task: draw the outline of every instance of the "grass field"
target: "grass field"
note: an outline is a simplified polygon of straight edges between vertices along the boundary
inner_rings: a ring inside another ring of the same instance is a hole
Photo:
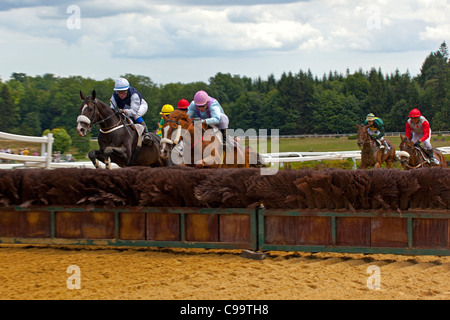
[[[280,139],[279,148],[279,152],[318,152],[347,151],[360,150],[356,140],[349,139],[348,137],[320,137],[318,138],[283,139]],[[441,141],[444,137],[439,137],[434,136],[430,139],[433,147],[439,147],[450,146],[450,136],[445,137],[446,141]],[[400,142],[400,136],[387,136],[386,138],[393,144],[396,149],[398,149]],[[270,142],[268,142],[269,151],[270,149]],[[434,141],[435,137],[439,141]]]

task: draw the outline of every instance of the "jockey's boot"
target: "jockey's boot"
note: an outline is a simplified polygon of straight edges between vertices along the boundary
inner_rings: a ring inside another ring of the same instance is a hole
[[[428,154],[429,156],[430,162],[435,163],[433,164],[438,165],[440,164],[439,160],[435,157],[434,158],[434,153],[432,147],[431,149],[427,149]]]
[[[224,151],[228,150],[227,149],[227,140],[226,129],[218,129],[221,131],[222,135],[222,146]]]
[[[387,153],[387,151],[391,149],[389,145],[385,139],[383,142],[383,143],[385,147],[385,148],[384,152]]]
[[[380,149],[385,149],[383,150],[385,153],[385,150],[386,152],[385,147],[381,141],[377,139],[375,139],[376,143]]]
[[[142,140],[144,144],[149,144],[152,140],[152,139],[149,133],[146,125],[144,121],[143,120],[140,124],[142,125],[144,129],[142,135]]]

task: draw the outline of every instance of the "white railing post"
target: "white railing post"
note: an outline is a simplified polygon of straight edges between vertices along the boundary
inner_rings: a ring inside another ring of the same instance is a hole
[[[46,142],[47,151],[46,149],[47,156],[45,164],[45,168],[48,169],[50,168],[52,157],[52,145],[54,140],[53,135],[53,134],[49,132],[47,136],[47,144]]]

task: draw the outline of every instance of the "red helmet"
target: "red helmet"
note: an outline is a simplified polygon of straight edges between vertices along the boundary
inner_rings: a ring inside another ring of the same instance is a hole
[[[187,109],[190,104],[186,99],[181,99],[178,103],[177,108],[183,110]]]
[[[416,108],[415,108],[411,110],[409,114],[409,117],[412,118],[420,117],[421,115],[420,110]]]

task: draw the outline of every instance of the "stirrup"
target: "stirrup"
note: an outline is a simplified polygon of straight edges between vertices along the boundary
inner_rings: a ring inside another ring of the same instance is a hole
[[[150,136],[148,132],[144,133],[142,135],[142,142],[145,144],[150,144],[148,143],[152,142],[152,138]]]
[[[440,163],[438,159],[436,157],[432,156],[430,158],[429,156],[430,162],[432,162],[437,165],[440,165]]]

